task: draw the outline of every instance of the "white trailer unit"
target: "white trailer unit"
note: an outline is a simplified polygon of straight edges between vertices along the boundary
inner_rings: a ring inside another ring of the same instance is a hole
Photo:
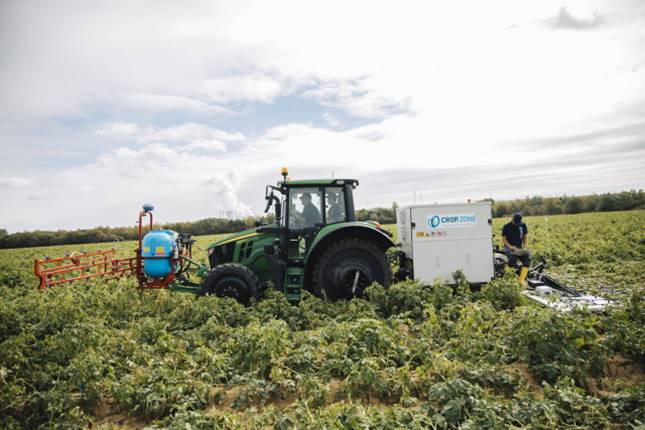
[[[438,279],[453,283],[452,273],[461,269],[470,283],[488,283],[494,276],[492,232],[492,220],[490,204],[486,202],[478,203],[417,205],[401,208],[397,214],[397,227],[402,250],[413,261],[413,278],[429,285]]]

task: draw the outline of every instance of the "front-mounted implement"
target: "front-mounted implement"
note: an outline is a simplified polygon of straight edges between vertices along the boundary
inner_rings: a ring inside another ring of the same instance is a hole
[[[153,230],[153,206],[145,205],[139,214],[137,247],[134,257],[117,259],[117,250],[113,249],[88,252],[74,252],[59,258],[45,257],[34,261],[34,273],[38,277],[40,289],[72,282],[102,277],[112,278],[126,276],[135,276],[140,290],[167,288],[180,291],[200,292],[202,284],[201,280],[208,274],[208,267],[192,259],[192,246],[194,242],[190,235],[177,233],[170,230]],[[147,232],[144,236],[144,220],[148,221]]]

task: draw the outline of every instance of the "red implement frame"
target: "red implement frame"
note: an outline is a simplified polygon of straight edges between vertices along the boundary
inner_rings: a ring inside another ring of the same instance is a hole
[[[141,255],[143,235],[143,222],[145,217],[149,217],[149,231],[153,226],[153,217],[149,209],[139,212],[138,231],[138,247],[134,258],[116,259],[116,249],[104,250],[89,252],[74,252],[64,257],[36,259],[34,263],[34,273],[39,279],[39,289],[43,289],[60,284],[99,277],[136,276],[140,289],[154,289],[167,288],[176,278],[176,273],[172,272],[163,279],[151,279],[146,276],[143,269],[143,261],[149,259],[166,258],[168,257],[145,257]],[[182,264],[182,259],[171,258],[171,264]]]
[[[135,273],[136,258],[122,259],[116,259],[116,249],[110,250],[101,250],[92,252],[74,253],[64,257],[51,259],[47,257],[35,260],[34,268],[34,272],[39,279],[39,289],[43,289],[55,285],[86,279],[105,276],[111,276],[130,275]]]

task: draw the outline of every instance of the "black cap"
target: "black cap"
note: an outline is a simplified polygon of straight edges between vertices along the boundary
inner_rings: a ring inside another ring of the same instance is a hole
[[[522,219],[522,214],[519,212],[515,212],[513,216],[513,221],[518,222],[520,222]]]

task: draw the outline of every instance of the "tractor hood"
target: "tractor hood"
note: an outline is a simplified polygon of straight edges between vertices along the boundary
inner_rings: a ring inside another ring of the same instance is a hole
[[[245,230],[240,232],[229,235],[223,238],[211,243],[208,247],[209,249],[230,243],[235,242],[239,240],[253,237],[258,235],[257,228],[253,228]]]

